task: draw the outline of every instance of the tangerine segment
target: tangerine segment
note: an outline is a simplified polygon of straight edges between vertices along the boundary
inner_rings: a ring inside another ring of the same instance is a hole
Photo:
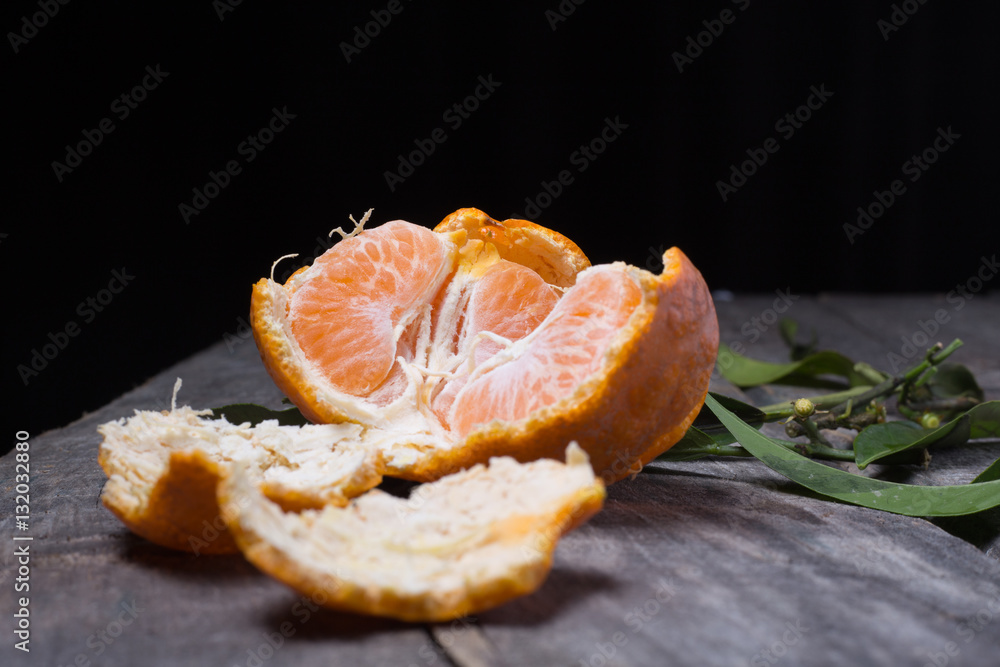
[[[499,365],[471,381],[458,395],[451,410],[450,421],[452,431],[464,436],[477,425],[496,419],[515,421],[540,408],[553,405],[572,394],[585,378],[601,368],[605,350],[643,298],[639,287],[624,270],[624,265],[594,267],[584,271],[526,344],[498,358]],[[492,316],[496,319],[510,311],[495,309]]]
[[[473,428],[457,448],[415,470],[414,478],[432,477],[436,470],[459,467],[491,455],[510,455],[522,461],[557,457],[563,443],[574,440],[587,452],[596,473],[607,485],[639,471],[644,464],[676,443],[690,426],[704,402],[718,347],[718,325],[710,292],[700,273],[680,250],[673,247],[664,254],[664,271],[658,276],[634,267],[624,267],[641,291],[642,300],[604,351],[601,369],[582,380],[570,396],[517,420],[495,420]],[[529,344],[531,335],[521,343]]]
[[[292,333],[304,354],[324,378],[336,389],[357,396],[365,396],[377,388],[389,375],[397,355],[398,328],[405,328],[431,300],[453,269],[457,247],[445,236],[403,221],[393,221],[337,244],[317,259],[291,295],[288,314]]]
[[[473,285],[468,300],[459,338],[459,346],[470,363],[457,369],[460,375],[446,382],[433,401],[434,412],[443,423],[447,424],[449,411],[455,397],[468,380],[467,367],[480,365],[505,348],[505,340],[509,344],[524,338],[542,323],[560,299],[553,289],[535,272],[521,265],[501,259],[490,266]]]
[[[108,478],[100,496],[104,505],[135,533],[159,545],[173,549],[211,554],[232,553],[238,549],[226,530],[216,498],[217,481],[235,461],[252,465],[254,483],[270,498],[288,510],[322,507],[327,504],[346,505],[349,499],[381,483],[383,464],[380,454],[361,445],[362,428],[354,424],[293,426],[279,426],[272,420],[252,427],[209,418],[210,411],[197,411],[185,406],[167,412],[137,411],[135,416],[101,425],[98,430],[104,437],[99,450],[99,462]]]
[[[566,236],[542,226],[526,220],[512,219],[497,221],[477,208],[462,208],[445,217],[433,230],[437,232],[450,232],[464,230],[470,239],[480,239],[496,246],[502,258],[527,267],[539,274],[547,283],[561,287],[574,285],[576,275],[591,264],[580,248]]]
[[[225,515],[229,528],[244,555],[258,568],[328,608],[421,622],[443,621],[485,610],[538,589],[551,567],[553,552],[559,537],[601,509],[605,495],[604,485],[595,477],[585,454],[573,443],[566,450],[566,463],[550,460],[521,464],[509,458],[497,458],[415,489],[410,499],[397,498],[374,489],[345,507],[287,514],[260,494],[240,467],[219,484],[219,504],[236,510]]]
[[[468,332],[473,337],[482,332],[487,331],[512,341],[519,340],[533,331],[542,323],[559,301],[559,296],[536,272],[516,263],[502,260],[490,268],[474,286],[467,311],[469,325]],[[486,338],[477,344],[475,361],[478,365],[503,348],[495,339]]]

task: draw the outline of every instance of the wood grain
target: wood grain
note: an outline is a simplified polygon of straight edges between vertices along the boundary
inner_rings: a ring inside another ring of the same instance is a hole
[[[424,626],[325,612],[258,572],[240,557],[201,557],[164,550],[130,534],[98,501],[105,477],[97,464],[98,425],[140,409],[166,409],[176,376],[185,379],[178,401],[199,408],[245,400],[279,407],[281,396],[263,371],[252,341],[232,348],[220,343],[169,369],[96,412],[58,430],[32,434],[31,453],[31,654],[14,650],[9,629],[0,656],[3,665],[463,665],[828,665],[921,665],[948,657],[950,665],[996,664],[1000,644],[1000,513],[930,522],[818,499],[753,460],[726,459],[652,464],[641,475],[611,486],[605,510],[560,543],[550,577],[538,593],[453,624]],[[942,296],[872,297],[827,295],[794,299],[785,313],[819,334],[819,344],[880,365],[941,308],[950,316],[937,337],[966,341],[955,359],[972,367],[990,398],[1000,398],[1000,299],[980,294],[957,309]],[[788,358],[774,328],[760,330],[776,297],[770,294],[717,303],[723,342],[741,342],[749,356],[777,361]],[[866,473],[919,484],[965,483],[1000,454],[997,445],[954,448],[936,453],[929,469],[871,467]],[[16,566],[10,546],[4,547],[0,615],[12,630]],[[12,454],[0,460],[3,494],[0,536],[14,535]],[[797,391],[751,390],[745,394],[716,377],[712,389],[761,404],[792,397]],[[14,428],[31,430],[29,418]]]

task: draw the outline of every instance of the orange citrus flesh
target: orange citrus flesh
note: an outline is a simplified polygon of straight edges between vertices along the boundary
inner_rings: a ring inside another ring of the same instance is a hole
[[[366,234],[344,240],[315,261],[316,275],[294,292],[290,301],[289,318],[293,335],[306,355],[320,370],[324,378],[339,390],[356,395],[366,395],[383,383],[395,363],[396,350],[395,328],[406,325],[436,293],[451,266],[455,249],[443,236],[421,227],[396,221],[386,224]]]
[[[626,274],[611,267],[597,267],[571,289],[539,328],[521,355],[488,371],[472,381],[455,402],[450,413],[450,424],[458,434],[465,435],[477,425],[496,419],[514,421],[525,417],[533,411],[553,404],[572,393],[582,380],[599,368],[603,351],[641,300],[641,292]]]
[[[497,338],[480,336],[484,331],[512,341],[520,340],[536,329],[555,306],[558,300],[558,294],[534,271],[509,261],[502,260],[489,268],[472,289],[466,313],[465,341],[456,340],[455,351],[470,344],[466,340],[473,340],[472,364],[477,368],[505,348]],[[462,375],[443,385],[433,400],[434,412],[442,422],[447,422],[456,395],[466,384],[468,376]]]
[[[559,458],[570,440],[578,441],[605,482],[619,480],[678,440],[702,406],[718,343],[718,329],[710,294],[699,272],[677,248],[664,254],[665,271],[659,276],[622,263],[591,267],[577,246],[557,233],[527,221],[497,221],[475,209],[460,209],[432,230],[397,220],[345,240],[282,285],[263,278],[253,289],[251,322],[264,365],[279,386],[310,420],[322,422],[351,421],[380,430],[386,473],[425,482],[500,454],[526,461],[541,457]]]

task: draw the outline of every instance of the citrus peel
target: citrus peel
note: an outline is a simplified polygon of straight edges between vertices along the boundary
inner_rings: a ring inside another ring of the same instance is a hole
[[[371,210],[330,250],[280,283],[264,277],[252,289],[250,323],[264,366],[279,387],[313,424],[301,427],[235,425],[183,405],[161,413],[145,412],[101,426],[100,462],[108,477],[101,499],[131,530],[162,546],[204,553],[242,552],[262,570],[331,608],[423,621],[444,620],[486,609],[536,589],[547,574],[557,539],[600,509],[606,485],[632,474],[683,436],[704,401],[718,345],[718,327],[710,294],[699,272],[678,248],[667,250],[660,275],[619,262],[595,267],[567,237],[525,220],[496,221],[477,209],[459,209],[432,230],[398,220],[365,231]],[[393,498],[375,488],[385,475],[423,482],[408,499]]]
[[[199,411],[183,405],[168,411],[136,411],[132,417],[103,424],[97,429],[104,437],[99,450],[99,462],[108,478],[101,495],[103,504],[135,533],[161,546],[198,553],[236,553],[216,501],[216,485],[235,462],[251,465],[252,476],[262,493],[290,511],[333,504],[339,505],[381,483],[383,465],[376,449],[362,445],[363,428],[355,424],[282,426],[271,420],[253,427],[210,417],[212,411]]]
[[[265,277],[252,288],[251,324],[264,366],[279,387],[311,421],[322,423],[354,422],[382,429],[386,474],[425,482],[503,454],[526,462],[542,457],[559,459],[567,442],[575,440],[586,450],[597,474],[608,484],[626,477],[681,438],[703,403],[718,345],[718,329],[712,298],[699,272],[681,251],[673,247],[663,255],[664,271],[658,275],[620,262],[592,267],[580,249],[565,236],[525,220],[496,221],[478,209],[461,209],[446,217],[434,230],[395,220],[345,239],[282,285]]]
[[[601,509],[605,494],[604,485],[595,477],[583,451],[572,443],[566,450],[566,463],[545,459],[522,465],[509,458],[497,458],[416,488],[409,498],[398,498],[374,489],[341,508],[333,506],[289,515],[261,494],[241,465],[219,485],[219,504],[234,510],[224,512],[232,534],[246,558],[263,571],[328,608],[424,622],[442,621],[485,610],[538,589],[551,569],[553,551],[560,536]]]

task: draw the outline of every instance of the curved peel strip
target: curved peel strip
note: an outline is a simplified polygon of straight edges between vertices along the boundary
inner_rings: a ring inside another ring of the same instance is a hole
[[[527,220],[515,219],[497,221],[477,208],[462,208],[445,217],[435,228],[434,232],[445,233],[464,230],[470,238],[489,242],[496,246],[502,258],[527,267],[539,274],[547,283],[561,287],[574,285],[576,274],[591,265],[581,248],[568,238],[557,232]]]
[[[235,509],[225,514],[230,530],[246,557],[262,570],[329,608],[418,621],[442,621],[488,609],[538,588],[547,575],[558,538],[599,510],[605,497],[604,485],[595,477],[584,453],[573,444],[566,451],[566,464],[546,459],[522,465],[508,458],[500,458],[416,488],[409,499],[396,498],[374,489],[342,509],[332,506],[291,516],[262,496],[241,466],[219,484],[219,504]]]
[[[235,461],[247,465],[260,491],[290,511],[333,504],[342,505],[381,482],[383,464],[377,451],[361,446],[362,428],[352,424],[333,425],[279,426],[272,420],[253,427],[207,418],[208,411],[197,411],[185,406],[167,412],[137,411],[133,417],[103,424],[97,429],[104,437],[99,450],[99,462],[108,477],[101,496],[104,505],[134,532],[161,546],[198,553],[234,553],[237,547],[227,532],[216,501],[217,483]]]

